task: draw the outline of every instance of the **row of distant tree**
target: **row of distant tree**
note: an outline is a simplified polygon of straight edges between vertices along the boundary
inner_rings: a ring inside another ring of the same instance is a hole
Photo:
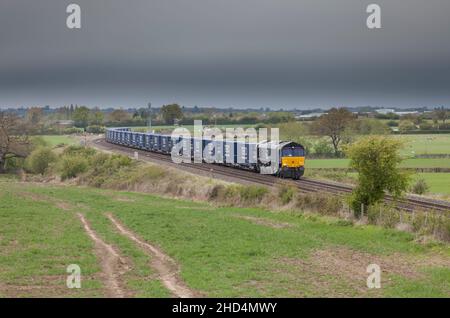
[[[39,107],[32,107],[27,110],[25,117],[27,121],[37,129],[50,124],[67,120],[73,120],[75,127],[86,129],[89,126],[145,126],[151,119],[152,125],[192,124],[194,120],[201,120],[206,124],[245,124],[268,123],[281,123],[295,120],[293,112],[280,112],[280,111],[264,113],[252,112],[242,111],[244,112],[215,112],[213,108],[205,108],[202,112],[198,111],[189,111],[177,104],[169,104],[150,112],[150,108],[139,108],[132,111],[123,109],[118,109],[105,111],[98,108],[89,108],[85,106],[68,106],[59,108],[55,111],[50,113],[43,108]]]
[[[361,135],[381,135],[391,133],[392,131],[388,122],[372,118],[362,118],[355,114],[344,108],[332,108],[326,114],[321,116],[306,126],[308,130],[300,132],[302,128],[296,128],[297,132],[291,132],[288,137],[291,139],[303,134],[310,135],[324,136],[329,138],[335,156],[342,156],[341,145],[343,141],[347,143],[352,141],[354,136]],[[434,129],[439,131],[440,129],[444,132],[450,132],[450,125],[446,123],[449,116],[450,112],[444,109],[437,109],[430,115],[433,120],[434,125],[430,123],[423,114],[413,114],[402,117],[400,121],[394,121],[400,132],[409,133],[416,131],[426,131],[427,133]],[[330,155],[324,146],[320,144],[314,146],[314,152],[318,155]],[[311,147],[309,139],[301,141],[307,146]],[[289,127],[283,127],[284,132],[289,131]]]

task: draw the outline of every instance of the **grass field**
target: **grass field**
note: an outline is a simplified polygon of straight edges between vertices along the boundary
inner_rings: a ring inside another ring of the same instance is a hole
[[[426,183],[429,187],[429,190],[427,194],[440,194],[444,195],[441,199],[450,199],[449,194],[450,196],[450,173],[415,173],[411,175],[411,184],[420,179],[424,179]],[[352,172],[346,175],[356,180],[357,174]]]
[[[450,168],[450,158],[426,159],[419,158],[417,159],[407,159],[402,162],[400,166],[404,168]],[[307,159],[305,164],[306,168],[348,168],[350,160],[348,159]]]
[[[75,138],[71,136],[61,135],[45,135],[43,136],[39,136],[47,143],[52,147],[61,144],[72,145],[77,143],[76,139]]]
[[[450,173],[419,173],[413,175],[413,179],[416,180],[420,179],[424,179],[429,187],[429,191],[432,193],[441,194],[446,194],[450,195]]]
[[[450,249],[448,245],[418,245],[412,234],[370,226],[352,226],[340,221],[287,213],[275,213],[259,209],[218,208],[205,203],[160,198],[156,196],[67,186],[41,186],[0,179],[0,226],[0,291],[1,295],[30,296],[69,296],[104,295],[104,286],[101,279],[101,269],[93,251],[93,247],[75,213],[83,213],[93,229],[101,239],[110,244],[130,263],[129,271],[122,275],[123,283],[132,295],[154,297],[171,295],[161,284],[150,265],[151,258],[144,254],[134,242],[117,232],[105,214],[111,213],[132,231],[146,241],[157,246],[175,260],[179,266],[181,279],[201,296],[252,297],[364,296],[373,297],[450,297]],[[73,262],[82,267],[82,288],[77,290],[65,288],[65,267]],[[382,271],[382,289],[368,289],[366,267],[372,263],[380,264]]]
[[[415,173],[411,176],[413,180],[424,179],[429,187],[429,192],[433,194],[442,194],[446,195],[450,194],[450,173],[441,172],[443,173]],[[418,159],[405,159],[400,166],[404,168],[450,168],[450,159],[446,158],[438,159]],[[330,169],[330,168],[343,169],[348,168],[350,160],[348,159],[307,159],[305,165],[307,169],[312,169],[312,170],[320,168],[325,169],[325,168]],[[348,177],[356,177],[356,173],[348,173]]]
[[[450,134],[433,134],[431,135],[395,135],[395,137],[406,142],[405,150],[402,152],[407,155],[420,154],[450,154]]]

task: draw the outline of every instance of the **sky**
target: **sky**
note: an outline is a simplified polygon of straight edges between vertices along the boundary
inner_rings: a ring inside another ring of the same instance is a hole
[[[148,102],[156,106],[175,102],[185,106],[216,107],[293,109],[326,108],[338,106],[421,107],[450,106],[450,0],[228,0],[71,0],[0,0],[0,107],[59,106],[74,104],[101,107],[146,107]],[[81,6],[81,30],[66,28],[66,8],[72,2]],[[381,29],[368,29],[366,8],[371,2],[381,6]]]

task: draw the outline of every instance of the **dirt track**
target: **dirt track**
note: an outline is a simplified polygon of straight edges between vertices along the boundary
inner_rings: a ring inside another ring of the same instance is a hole
[[[107,297],[121,298],[129,296],[121,285],[120,276],[130,269],[126,262],[116,251],[112,246],[106,243],[98,237],[96,233],[92,230],[84,216],[80,213],[76,213],[82,223],[85,230],[89,236],[95,243],[95,251],[100,261],[102,272],[102,276],[106,289]]]
[[[115,219],[113,215],[109,213],[107,216],[116,227],[120,233],[126,236],[135,242],[147,253],[152,257],[152,266],[158,273],[161,281],[166,288],[170,290],[175,297],[186,298],[190,298],[198,296],[195,292],[188,288],[179,276],[179,267],[174,260],[164,253],[158,248],[140,239],[131,231],[125,228],[119,221]]]

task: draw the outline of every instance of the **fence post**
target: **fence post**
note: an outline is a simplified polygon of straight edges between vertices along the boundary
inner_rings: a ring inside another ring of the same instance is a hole
[[[381,224],[382,218],[382,208],[380,205],[379,210],[379,220],[378,220]]]

